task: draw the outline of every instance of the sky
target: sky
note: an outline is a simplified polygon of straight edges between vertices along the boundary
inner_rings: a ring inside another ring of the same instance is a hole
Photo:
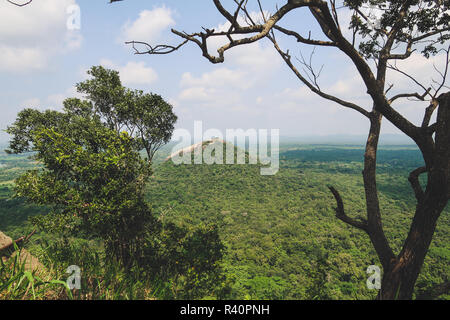
[[[196,120],[203,121],[203,128],[230,129],[280,129],[280,136],[315,136],[353,134],[368,134],[368,121],[358,113],[316,96],[298,81],[269,42],[265,40],[227,51],[223,64],[212,64],[203,57],[198,47],[190,43],[171,55],[137,55],[125,41],[137,40],[155,44],[177,44],[180,40],[170,32],[171,28],[189,32],[200,31],[202,27],[222,29],[228,26],[210,0],[169,1],[127,0],[110,4],[105,0],[35,0],[27,7],[17,7],[0,0],[0,142],[6,142],[9,136],[4,131],[15,119],[18,112],[26,107],[61,110],[64,98],[81,97],[75,90],[75,84],[88,78],[86,72],[92,65],[101,65],[119,71],[124,86],[159,94],[173,105],[178,118],[176,128],[192,129]],[[319,80],[322,89],[326,92],[356,103],[367,109],[372,106],[362,82],[348,58],[335,49],[316,48],[312,64],[318,69],[323,68]],[[401,66],[428,84],[434,76],[433,63],[439,68],[444,58],[441,54],[428,60],[414,52],[412,56]],[[281,25],[297,31],[306,36],[310,33],[313,38],[324,39],[308,10],[297,10],[285,17]],[[425,105],[401,100],[395,107],[415,124],[420,121]],[[280,36],[278,40],[284,49],[289,49],[292,56],[309,58],[312,49]],[[396,83],[391,93],[416,90],[410,80],[398,74],[389,73],[388,82]],[[265,13],[272,13],[283,1],[263,1]],[[382,132],[387,133],[400,133],[384,119]],[[349,12],[344,9],[338,12],[343,23],[349,20]],[[212,52],[224,39],[210,42]],[[223,1],[231,10],[233,1]],[[254,16],[258,15],[255,7]]]

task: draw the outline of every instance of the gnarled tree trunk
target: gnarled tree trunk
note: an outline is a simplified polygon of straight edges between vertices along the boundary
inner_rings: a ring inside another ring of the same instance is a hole
[[[413,221],[407,238],[399,255],[384,268],[381,290],[378,295],[378,299],[412,299],[414,287],[435,231],[437,222],[448,201],[450,193],[450,92],[439,96],[438,103],[437,121],[434,128],[435,132],[434,145],[428,150],[423,150],[426,167],[411,174],[410,181],[413,186],[418,201]],[[428,172],[427,185],[425,191],[422,190],[418,181],[418,175],[422,172]]]

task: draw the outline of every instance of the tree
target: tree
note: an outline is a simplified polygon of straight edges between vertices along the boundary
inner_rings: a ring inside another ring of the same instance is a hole
[[[33,144],[34,158],[45,166],[40,170],[30,170],[16,180],[16,194],[36,204],[50,206],[51,210],[47,215],[39,217],[34,221],[45,230],[70,234],[82,233],[102,238],[109,255],[126,265],[130,262],[129,255],[141,236],[156,223],[143,199],[143,190],[150,173],[150,168],[140,156],[131,137],[125,132],[118,134],[106,126],[93,115],[74,115],[69,112],[42,112],[27,109],[18,114],[18,121],[11,128],[17,129],[21,123],[34,123],[33,129],[29,131],[29,137]],[[53,118],[55,125],[49,126],[38,125],[46,116],[47,120]],[[20,137],[15,134],[13,141]]]
[[[356,111],[369,120],[370,127],[365,149],[363,178],[365,191],[367,218],[352,218],[345,212],[342,198],[334,187],[329,187],[337,203],[336,216],[342,221],[367,233],[375,249],[384,270],[381,289],[378,295],[379,299],[409,299],[413,297],[414,286],[431,242],[439,216],[447,204],[450,192],[450,92],[440,93],[446,87],[446,78],[448,73],[450,28],[449,1],[401,0],[347,0],[338,8],[336,1],[308,0],[290,0],[275,8],[273,14],[267,14],[259,0],[253,2],[255,10],[259,10],[259,21],[251,12],[251,2],[244,0],[235,0],[233,10],[226,9],[220,0],[213,0],[216,10],[229,22],[229,28],[224,31],[204,28],[199,32],[188,33],[172,29],[173,33],[181,38],[181,42],[175,45],[165,44],[154,45],[140,41],[129,41],[137,54],[167,54],[178,50],[191,42],[199,47],[203,56],[212,63],[221,63],[225,61],[225,54],[229,49],[267,39],[272,45],[295,76],[313,92],[321,97]],[[417,201],[415,213],[407,236],[399,253],[394,253],[384,233],[376,182],[376,160],[382,117],[389,121],[415,142],[422,153],[425,165],[411,172],[409,180]],[[279,36],[292,38],[302,45],[334,48],[347,57],[356,68],[372,103],[372,108],[368,110],[354,103],[322,91],[318,83],[318,73],[306,59],[299,59],[303,72],[293,60],[289,50],[283,50],[278,41]],[[444,69],[436,69],[440,79],[426,86],[405,71],[396,66],[395,61],[409,59],[415,50],[420,50],[425,57],[441,53],[446,57]],[[311,14],[320,26],[322,37],[301,36],[304,30],[293,30],[282,26],[283,19],[290,13],[302,11],[306,14]],[[395,103],[405,98],[423,101],[426,106],[421,126],[415,125],[396,110]],[[393,86],[387,84],[386,77],[389,68],[410,79],[422,92],[403,92],[393,95],[388,94]],[[344,37],[338,10],[344,8],[350,11],[352,19],[348,27],[352,32],[351,40]],[[222,37],[228,42],[217,50],[217,54],[210,53],[208,39]],[[381,12],[380,20],[375,21],[363,9],[368,6],[372,6]],[[418,177],[423,174],[427,175],[426,187],[422,187]],[[430,124],[433,113],[436,113],[436,121]]]
[[[177,117],[172,110],[172,106],[164,100],[161,96],[152,93],[148,94],[140,90],[131,90],[122,86],[118,72],[113,70],[103,68],[102,66],[94,66],[87,72],[93,78],[77,84],[77,88],[78,92],[85,94],[89,102],[92,104],[93,112],[103,120],[111,129],[119,133],[125,129],[135,141],[137,149],[145,149],[148,161],[150,163],[156,151],[170,140]],[[79,103],[76,99],[73,103]]]
[[[12,153],[35,152],[33,157],[44,165],[44,170],[31,170],[16,180],[16,194],[37,204],[53,206],[51,213],[35,220],[39,225],[53,231],[68,228],[100,237],[104,240],[107,251],[125,265],[130,263],[132,253],[143,236],[157,224],[144,199],[144,188],[151,172],[149,164],[155,152],[170,139],[173,129],[173,125],[177,118],[172,111],[172,107],[157,94],[145,94],[141,91],[133,91],[122,86],[118,72],[98,66],[92,68],[87,72],[93,77],[76,85],[78,92],[86,94],[87,101],[69,97],[64,102],[63,112],[48,110],[43,112],[32,109],[26,109],[20,112],[14,124],[8,127],[7,132],[12,136],[8,152]],[[138,152],[144,148],[147,152],[147,161],[143,160]]]
[[[173,112],[173,107],[159,95],[138,90],[131,90],[122,86],[118,72],[98,66],[94,66],[87,73],[93,77],[76,85],[77,91],[86,95],[87,100],[81,100],[77,98],[69,98],[64,101],[65,113],[48,110],[43,112],[32,109],[25,109],[19,115],[14,125],[9,127],[7,132],[12,135],[8,152],[18,153],[33,151],[33,132],[39,127],[51,127],[68,121],[71,116],[90,117],[96,119],[118,134],[125,131],[132,139],[136,149],[146,151],[148,164],[150,163],[156,151],[170,140],[177,117]]]
[[[151,210],[145,199],[145,189],[151,173],[149,162],[159,146],[170,139],[176,117],[172,112],[172,108],[159,96],[122,88],[117,72],[94,66],[89,72],[94,77],[77,85],[78,91],[87,94],[87,100],[72,98],[65,99],[63,111],[25,109],[19,113],[15,122],[6,129],[11,136],[8,153],[33,152],[32,156],[42,167],[25,172],[15,182],[15,194],[35,204],[49,206],[48,214],[33,218],[34,224],[53,235],[74,236],[90,239],[94,238],[103,240],[105,251],[105,264],[115,266],[114,261],[127,273],[138,269],[138,276],[170,282],[173,278],[181,280],[183,292],[178,295],[192,297],[202,297],[214,290],[221,290],[217,283],[223,276],[220,265],[224,249],[216,228],[200,226],[192,230],[161,221]],[[149,159],[143,159],[140,154],[142,147],[150,151]]]

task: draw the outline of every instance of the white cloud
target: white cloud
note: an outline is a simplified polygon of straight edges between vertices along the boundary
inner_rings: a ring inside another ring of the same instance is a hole
[[[246,79],[247,73],[242,70],[232,70],[228,68],[220,68],[214,70],[210,72],[203,73],[200,77],[194,77],[190,72],[182,74],[181,85],[184,87],[202,86],[205,87],[222,87],[226,86],[236,88],[242,87],[243,84],[246,89],[250,84]]]
[[[102,59],[100,64],[107,68],[113,69],[119,71],[121,80],[123,84],[127,86],[138,85],[148,85],[154,83],[158,78],[156,71],[150,67],[146,66],[146,62],[139,62],[129,61],[125,66],[120,66],[107,59]]]
[[[125,86],[136,85],[147,85],[153,83],[157,78],[156,72],[151,68],[146,66],[144,62],[129,62],[122,66],[118,65],[107,59],[101,59],[100,64],[107,68],[113,69],[119,71],[122,82]],[[83,99],[85,95],[78,93],[75,86],[72,86],[63,92],[54,93],[49,95],[45,98],[45,105],[53,109],[60,110],[63,106],[63,101],[68,98],[76,98]],[[86,71],[89,69],[85,67],[80,69],[79,73],[80,81],[84,81],[90,78]],[[37,100],[33,99],[29,99],[28,102],[36,102]],[[35,104],[36,106],[40,104]]]
[[[56,110],[62,110],[63,106],[63,101],[68,98],[76,98],[83,99],[83,95],[77,92],[75,86],[73,86],[61,93],[57,93],[51,94],[46,97],[40,98],[35,97],[26,99],[20,103],[21,109],[26,108],[31,108],[41,110],[45,110],[49,109]]]
[[[180,93],[179,97],[181,100],[185,100],[198,101],[196,102],[203,101],[211,101],[212,96],[214,93],[210,91],[203,87],[193,87],[184,90]]]
[[[77,98],[82,99],[84,98],[82,94],[78,93],[75,86],[72,86],[62,93],[57,93],[49,95],[46,99],[47,104],[50,108],[55,109],[62,109],[63,105],[63,101],[68,98]]]
[[[414,52],[407,60],[399,60],[397,63],[397,67],[413,77],[426,87],[428,87],[433,83],[433,79],[440,82],[442,78],[441,78],[438,73],[434,70],[433,65],[435,65],[437,69],[443,71],[445,64],[446,55],[442,53],[427,59],[422,54]],[[419,87],[410,79],[400,73],[393,70],[388,70],[387,81],[394,84],[394,90],[407,90],[407,92],[414,92],[417,90],[424,91]]]
[[[253,71],[251,67],[242,66],[238,68],[232,68],[222,67],[196,76],[189,72],[182,75],[180,83],[182,90],[179,94],[176,100],[195,107],[220,109],[235,110],[237,105],[242,109],[249,90],[255,89],[257,84],[266,82],[263,75],[264,71],[259,72]]]
[[[281,58],[272,46],[265,45],[262,41],[257,42],[229,49],[225,54],[225,60],[224,65],[227,67],[217,67],[213,71],[204,73],[200,76],[196,78],[189,74],[183,74],[182,81],[183,86],[198,84],[210,86],[218,86],[229,85],[233,87],[246,88],[252,87],[262,82],[272,81],[271,75],[279,69],[282,64]],[[212,54],[217,46],[211,44],[210,53]]]
[[[203,120],[214,128],[228,122],[228,126],[239,127],[253,126],[251,119],[264,118],[264,110],[267,105],[267,101],[261,93],[273,85],[274,75],[280,71],[282,65],[282,61],[275,49],[268,41],[260,41],[250,44],[235,47],[225,52],[225,62],[221,65],[211,65],[206,72],[186,72],[182,74],[180,81],[180,92],[172,99],[175,111],[179,116],[181,125],[189,126],[188,122],[194,120]],[[208,40],[209,53],[217,55],[217,49],[229,40],[225,37],[213,37]],[[229,23],[225,23],[213,28],[217,31],[229,29]],[[259,96],[255,104],[255,95]],[[253,14],[254,19],[257,14]]]
[[[271,73],[280,66],[282,62],[281,58],[274,48],[270,45],[266,45],[261,41],[231,49],[228,53],[228,58],[230,62],[239,66],[244,66],[253,72],[266,73]]]
[[[162,32],[176,23],[173,18],[173,11],[169,8],[163,6],[152,10],[147,10],[141,11],[138,18],[134,22],[128,21],[122,28],[122,33],[120,37],[120,41],[130,41],[134,40],[138,41],[151,42],[158,40],[160,37]]]
[[[41,104],[41,102],[39,98],[29,98],[22,102],[21,105],[24,108],[32,108],[39,107]]]
[[[261,40],[256,42],[231,48],[225,52],[225,61],[239,67],[244,67],[249,70],[258,72],[265,71],[271,71],[279,67],[282,61],[278,53],[274,49],[272,45],[264,45],[264,41]],[[229,39],[225,36],[217,36],[208,39],[208,46],[210,54],[217,54],[217,49],[229,42]],[[227,31],[231,25],[228,21],[212,29],[218,31]],[[261,12],[250,12],[250,15],[255,22],[262,21]],[[243,17],[239,17],[238,21],[242,25],[247,25]],[[234,38],[237,39],[248,37],[248,35],[235,35]],[[270,15],[266,10],[264,14],[267,19]]]
[[[260,86],[270,83],[273,79],[273,74],[278,71],[281,65],[281,59],[272,46],[265,45],[263,41],[258,42],[236,47],[229,50],[225,53],[225,59],[224,66],[216,67],[211,71],[208,71],[198,75],[187,72],[182,75],[180,83],[182,90],[176,101],[189,101],[189,103],[205,107],[209,107],[220,108],[230,110],[236,110],[249,109],[248,105],[245,101],[249,90],[255,89]],[[229,40],[225,37],[214,37],[208,40],[209,51],[212,54],[221,46]],[[229,23],[225,23],[214,28],[216,31],[225,30],[229,27]],[[255,13],[253,17],[255,20]]]
[[[45,53],[38,48],[16,47],[4,45],[0,45],[0,70],[7,71],[11,71],[22,72],[31,70],[35,70],[44,68],[47,63],[47,57]]]
[[[144,62],[128,62],[125,66],[119,69],[121,73],[121,78],[124,83],[129,84],[150,84],[156,81],[158,77],[157,73],[151,67],[147,67]]]
[[[340,98],[347,98],[347,99],[364,96],[367,97],[365,88],[364,83],[359,74],[355,74],[352,76],[350,72],[349,72],[347,77],[339,79],[334,83],[325,89],[325,92],[330,94],[335,95]]]
[[[0,48],[0,70],[11,72],[26,72],[45,68],[54,55],[61,54],[80,47],[82,39],[78,30],[68,30],[67,25],[67,20],[69,17],[67,13],[67,8],[76,4],[76,0],[41,0],[24,7],[18,7],[10,4],[3,0],[0,4],[0,37],[1,41]]]

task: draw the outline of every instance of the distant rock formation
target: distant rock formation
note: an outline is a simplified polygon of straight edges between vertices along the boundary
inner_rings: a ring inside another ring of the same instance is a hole
[[[12,239],[0,231],[0,248],[6,247],[7,246],[12,243]]]
[[[32,255],[25,249],[21,249],[20,256],[20,261],[25,263],[25,269],[31,271],[40,271],[44,270],[44,266],[40,263],[38,259]],[[0,250],[0,257],[5,261],[10,258],[14,258],[14,256],[18,253],[14,252],[11,254],[10,246],[13,242],[13,240],[2,232],[0,230],[0,249],[8,247],[8,248],[4,250]]]
[[[251,157],[248,152],[244,149],[236,146],[234,144],[218,138],[214,138],[197,143],[176,151],[166,158],[165,161],[173,159],[176,157],[181,157],[185,154],[189,154],[193,157],[196,155],[202,154],[208,146],[210,151],[215,150],[218,148],[223,148],[223,152],[221,156],[224,159],[219,163],[224,163],[229,160],[226,157],[226,152],[231,151],[234,158],[234,163],[236,163],[237,155],[242,153],[244,158],[243,161],[248,164],[251,159],[257,162],[257,156]]]
[[[217,138],[213,138],[213,139],[200,142],[184,148],[177,151],[173,153],[164,160],[167,161],[176,156],[181,156],[186,153],[191,153],[192,155],[201,153],[207,146],[215,143],[219,143],[223,145],[227,143],[223,140]]]

